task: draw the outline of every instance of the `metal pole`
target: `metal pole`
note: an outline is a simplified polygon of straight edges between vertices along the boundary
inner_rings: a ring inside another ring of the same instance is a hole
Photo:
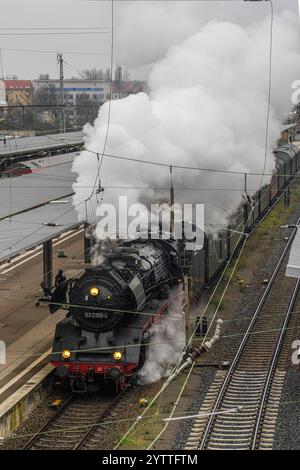
[[[188,275],[184,274],[183,280],[184,288],[184,305],[185,323],[186,339],[186,343],[188,343],[190,336],[190,325],[189,306],[189,294]]]
[[[66,132],[65,119],[65,112],[64,91],[64,78],[63,61],[63,57],[61,53],[57,55],[57,60],[59,64],[60,68],[60,133],[64,133]]]
[[[285,190],[284,195],[284,202],[286,207],[289,207],[290,203],[290,190],[288,186]]]
[[[170,195],[171,217],[171,224],[170,231],[173,236],[174,236],[174,212],[173,207],[175,200],[174,192],[173,179],[173,170],[171,165],[170,168],[170,176],[171,180],[170,191]]]
[[[2,53],[2,49],[0,49],[0,57],[1,71],[1,75],[3,81],[4,79],[4,75],[3,60]]]
[[[84,225],[84,260],[85,264],[90,264],[91,260],[91,240],[89,232],[89,225],[90,224],[86,223]]]
[[[43,243],[43,279],[45,286],[45,287],[50,289],[52,288],[53,276],[53,267],[52,246],[52,240],[50,240]]]

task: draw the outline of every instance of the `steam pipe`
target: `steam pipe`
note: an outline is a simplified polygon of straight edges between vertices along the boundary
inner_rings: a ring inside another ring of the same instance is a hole
[[[219,319],[218,318],[215,332],[213,336],[210,340],[207,341],[199,347],[194,349],[189,353],[185,359],[185,362],[183,363],[172,377],[171,380],[172,380],[177,376],[185,369],[189,366],[191,366],[196,359],[200,357],[205,353],[210,351],[214,344],[219,340],[221,331],[221,327],[223,323],[223,319]]]

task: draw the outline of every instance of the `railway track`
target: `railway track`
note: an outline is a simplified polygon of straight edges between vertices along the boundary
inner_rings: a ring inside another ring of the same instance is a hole
[[[90,397],[85,396],[71,395],[64,401],[62,405],[30,439],[23,447],[24,450],[77,450],[84,444],[88,442],[90,436],[92,436],[99,423],[108,415],[113,408],[120,400],[123,393],[115,397],[104,396]]]
[[[285,276],[286,263],[295,230],[280,258],[248,327],[228,371],[218,371],[199,412],[204,414],[194,420],[193,425],[185,446],[186,450],[198,449],[225,450],[271,449],[276,425],[277,414],[285,375],[284,367],[279,367],[282,362],[282,352],[287,328],[294,308],[300,304],[298,297],[300,282]],[[235,412],[228,412],[235,409]]]

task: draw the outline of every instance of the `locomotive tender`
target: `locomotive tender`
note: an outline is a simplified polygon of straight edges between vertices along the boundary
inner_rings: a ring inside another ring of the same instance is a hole
[[[50,310],[52,314],[65,303],[67,291],[69,292],[69,312],[66,318],[57,324],[51,361],[56,368],[56,375],[61,379],[68,379],[74,391],[96,391],[102,383],[111,382],[118,389],[122,388],[130,377],[140,368],[144,361],[149,340],[149,330],[153,320],[159,317],[178,294],[177,281],[182,277],[178,264],[178,246],[174,240],[140,240],[124,241],[119,247],[114,249],[101,265],[85,269],[85,273],[75,282],[67,282],[55,290],[51,299]],[[289,186],[300,166],[300,152],[296,146],[287,144],[275,150],[276,166],[271,182],[256,193],[251,201],[247,200],[240,205],[228,222],[228,229],[218,231],[218,237],[206,234],[203,248],[197,252],[185,253],[188,259],[191,298],[196,298],[202,290],[218,273],[236,249],[241,238],[240,232],[250,231]],[[153,299],[158,299],[160,306],[149,313]],[[147,305],[147,313],[143,312]]]

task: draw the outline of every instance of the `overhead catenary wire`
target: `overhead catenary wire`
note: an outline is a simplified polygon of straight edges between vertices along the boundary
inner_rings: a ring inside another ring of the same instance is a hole
[[[19,32],[15,33],[5,32],[0,32],[0,36],[27,36],[56,35],[54,36],[61,35],[91,35],[96,34],[94,35],[105,34],[109,34],[109,32],[107,31],[61,31],[51,32],[47,31],[49,32]]]
[[[45,228],[44,225],[34,231],[28,234],[21,239],[15,242],[9,247],[4,249],[0,251],[0,254],[4,253],[8,248],[9,250],[11,249],[16,245],[17,245],[26,239],[30,237],[38,232],[44,228]],[[56,216],[56,217],[47,223],[54,223],[54,222],[76,208],[85,203],[85,200],[82,200],[77,204],[73,206],[69,209],[62,213]],[[10,217],[9,215],[4,218],[8,218]]]
[[[108,30],[112,29],[109,26],[105,27],[71,27],[67,26],[69,27],[0,27],[0,31],[49,31],[54,30],[52,31],[69,30],[88,30],[86,31],[93,30]]]
[[[157,191],[170,191],[170,187],[134,186],[123,186],[115,185],[111,186],[103,185],[102,188],[106,190],[113,190],[117,189],[126,190]],[[178,187],[174,187],[174,191],[193,191],[197,192],[206,191],[237,192],[244,193],[244,188],[226,188],[222,187],[208,188]],[[32,172],[32,174],[47,178],[53,178],[72,183],[76,183],[76,188],[88,189],[93,187],[93,185],[85,185],[77,184],[74,178],[66,176],[56,175],[52,174],[48,174],[43,173],[44,168],[40,168],[41,171],[36,171]],[[14,185],[14,189],[27,189],[31,190],[45,188],[61,189],[62,185],[36,185],[33,187],[17,185]],[[300,177],[300,175],[285,175],[296,180]],[[255,192],[257,191],[257,188],[248,188],[248,191]],[[294,189],[290,189],[290,192],[297,192],[300,190],[296,188]],[[278,191],[278,193],[282,193],[287,190],[284,188]],[[63,162],[54,166],[64,165],[69,162]],[[0,191],[8,188],[0,185]]]
[[[134,417],[129,417],[125,418],[119,418],[106,420],[103,422],[98,423],[88,424],[73,426],[66,426],[64,429],[65,434],[69,432],[72,433],[79,429],[86,429],[116,425],[121,423],[134,421],[138,418]],[[12,434],[6,437],[5,440],[18,440],[33,437],[37,435],[35,431],[34,433],[30,433]],[[156,418],[160,417],[164,421],[164,417],[170,414],[166,412],[164,413],[160,413],[150,414],[143,416],[138,416],[139,420]],[[46,431],[40,431],[39,436],[53,435],[57,433],[61,434],[62,430],[60,429],[54,429]],[[300,404],[300,400],[291,400],[289,401],[279,401],[278,406],[284,406],[296,404]],[[184,412],[178,412],[173,414],[175,415],[186,416],[187,420],[189,418],[193,419],[191,415],[195,412],[189,411]],[[205,412],[200,415],[205,416]]]
[[[4,47],[0,48],[4,51],[11,52],[39,53],[52,54],[57,54],[59,51],[57,50],[50,50],[30,49],[26,49],[6,48],[2,48]],[[78,51],[70,51],[60,50],[60,52],[64,54],[65,55],[76,55],[101,56],[110,55],[110,53],[108,52],[98,52]]]
[[[85,204],[85,206],[87,201],[85,198],[73,207],[64,212],[64,213],[60,214],[49,222],[49,223],[53,223],[54,222],[61,217],[66,214],[73,210],[73,208],[79,207],[80,205]],[[43,226],[27,235],[20,240],[12,244],[9,248],[10,249],[14,246],[28,238],[39,231],[43,228]],[[256,206],[257,206],[264,195],[265,194],[261,191],[260,197],[257,201],[255,206],[253,206],[252,210],[249,215],[248,220],[249,221]],[[6,251],[7,251],[7,247],[0,252],[0,254],[1,254]],[[290,182],[288,188],[292,183],[293,182]],[[268,188],[269,187],[264,191],[267,192]],[[280,197],[284,194],[283,192]],[[247,225],[247,221],[245,225]],[[9,216],[5,217],[8,218]]]
[[[76,67],[71,64],[65,60],[63,60],[64,64],[65,64],[77,72],[82,77],[80,78],[84,78],[84,75],[82,71],[81,71]],[[73,108],[74,107],[70,108],[73,109]],[[97,107],[96,105],[95,107]]]
[[[170,168],[184,170],[209,172],[225,174],[245,176],[245,174],[251,176],[268,176],[273,177],[274,173],[270,173],[254,171],[231,170],[216,168],[211,168],[195,166],[183,165],[177,164],[174,162],[165,163],[157,161],[143,160],[143,159],[127,156],[121,155],[111,154],[105,153],[100,153],[105,157],[113,159],[149,165],[163,167],[170,169]],[[94,151],[87,148],[84,148],[83,150],[95,155],[99,155],[99,152]],[[300,177],[292,174],[281,174],[281,176],[290,176]],[[55,141],[60,142],[58,139],[49,136],[49,139]]]
[[[64,427],[63,431],[66,433],[72,433],[77,430],[82,429],[87,429],[108,426],[114,424],[114,425],[120,423],[128,422],[136,420],[136,417],[129,417],[125,418],[119,418],[107,420],[98,423],[77,425],[69,426]],[[15,440],[33,437],[38,433],[23,433],[21,434],[12,434],[6,437],[5,440]],[[50,430],[46,430],[42,431],[37,435],[41,436],[54,435],[52,434],[60,433],[61,435],[62,429],[52,429]],[[168,415],[168,413],[157,413],[155,414],[148,415],[144,417],[140,416],[139,415],[139,419],[148,419],[158,417],[162,418]],[[187,416],[187,418],[191,416],[191,412],[187,411],[185,413],[181,413],[181,417],[183,415]]]
[[[94,352],[108,351],[108,350],[112,351],[118,350],[124,348],[133,348],[140,347],[142,343],[129,343],[124,346],[124,344],[115,345],[113,346],[84,348],[78,349],[69,349],[71,353]],[[174,340],[154,341],[143,342],[142,344],[146,346],[158,346],[166,344],[185,344],[185,340],[184,339],[180,340]],[[274,332],[287,331],[292,331],[296,328],[292,327],[287,327],[283,329],[281,328],[269,330],[263,330],[256,332],[251,333],[252,337],[263,335],[266,337],[266,334]],[[27,350],[22,351],[14,351],[14,353],[10,353],[10,357],[20,357],[20,355],[27,357],[41,357],[44,355],[40,353],[35,353],[27,352]],[[245,333],[240,333],[239,334],[227,335],[223,338],[228,338],[243,337]],[[51,351],[51,355],[61,355],[63,351]],[[192,341],[198,342],[200,340],[194,337]],[[8,300],[4,298],[1,300]]]
[[[39,302],[42,304],[49,305],[54,304],[61,307],[69,307],[79,309],[95,311],[102,311],[116,313],[145,316],[153,317],[155,314],[155,312],[139,311],[126,310],[120,309],[112,308],[108,306],[106,308],[100,307],[93,307],[70,303],[64,303],[47,301],[46,299],[41,299]],[[14,301],[25,300],[17,297],[0,297],[1,300]],[[180,319],[183,318],[182,315],[172,315],[172,318],[176,318]],[[134,343],[135,346],[139,343]],[[47,271],[50,272],[52,271]]]

